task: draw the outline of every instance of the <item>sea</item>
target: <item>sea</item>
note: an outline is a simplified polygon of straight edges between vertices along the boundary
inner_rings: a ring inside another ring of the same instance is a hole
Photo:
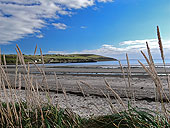
[[[118,61],[100,61],[98,62],[79,63],[60,63],[46,64],[46,66],[100,66],[114,68],[115,66],[115,68],[120,66]],[[132,67],[141,67],[139,62],[138,61],[138,59],[130,59],[129,62]],[[157,67],[162,67],[164,66],[163,63],[162,59],[154,59],[154,62]],[[122,66],[127,66],[127,60],[120,60]],[[170,67],[170,59],[166,59],[165,61],[166,65],[166,67]],[[142,59],[139,59],[139,61],[143,63],[143,64],[147,65],[147,64],[146,60]]]

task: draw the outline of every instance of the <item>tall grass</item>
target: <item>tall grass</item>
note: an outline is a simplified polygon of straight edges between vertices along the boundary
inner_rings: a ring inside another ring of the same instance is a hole
[[[14,128],[18,127],[23,128],[38,128],[42,127],[43,128],[47,127],[50,128],[54,127],[65,128],[69,127],[71,128],[78,127],[78,126],[81,121],[80,117],[72,112],[70,109],[63,109],[58,106],[59,105],[54,105],[52,104],[48,89],[48,84],[46,78],[45,72],[44,72],[43,68],[36,66],[38,70],[42,75],[43,79],[41,83],[36,82],[33,82],[33,77],[31,73],[30,75],[30,71],[29,62],[26,66],[23,55],[18,45],[17,46],[16,50],[17,52],[15,78],[15,84],[12,84],[8,78],[7,67],[5,60],[5,55],[3,55],[4,65],[0,62],[0,86],[1,92],[4,94],[0,94],[0,127],[4,128],[8,127],[12,127]],[[39,91],[45,91],[46,97],[48,101],[47,103],[43,103],[42,99],[41,98],[41,92]],[[25,99],[22,99],[23,95],[23,93],[21,96],[22,88],[22,82],[24,82],[25,88],[24,93],[25,91]],[[22,67],[21,67],[25,72],[21,74],[18,70],[18,63],[20,63]],[[43,83],[44,85],[45,83],[46,87],[44,90],[42,87]],[[42,50],[40,48],[40,52],[43,60]],[[4,98],[3,95],[5,96],[5,102],[2,102]],[[34,54],[36,54],[37,46],[36,47]],[[63,88],[64,95],[65,94],[66,96],[66,94]]]
[[[86,124],[85,122],[85,127],[89,127],[98,128],[98,127],[105,128],[114,128],[112,127],[119,128],[169,128],[170,126],[170,113],[169,108],[166,107],[164,101],[167,101],[169,104],[169,96],[165,93],[161,79],[158,74],[156,70],[156,69],[150,49],[148,44],[146,41],[146,45],[149,58],[147,57],[143,51],[141,51],[141,52],[149,66],[150,67],[145,66],[143,63],[138,60],[139,63],[152,79],[155,84],[156,90],[156,102],[161,102],[161,111],[152,111],[145,108],[144,109],[140,108],[132,107],[130,101],[127,108],[117,93],[112,89],[110,85],[106,82],[107,87],[112,91],[115,96],[116,100],[117,98],[119,102],[124,107],[125,111],[110,115],[106,116],[101,116],[88,120]],[[128,55],[126,54],[128,68],[127,66],[127,74],[128,82],[126,82],[124,70],[119,60],[120,68],[122,71],[123,75],[123,79],[124,79],[127,91],[126,92],[128,97],[130,98],[129,93],[128,95],[131,85],[130,81],[131,79],[130,65],[129,62]],[[157,25],[157,30],[158,42],[160,50],[161,57],[163,62],[164,68],[167,75],[167,82],[169,88],[170,86],[169,74],[167,74],[166,69],[165,59],[163,49],[163,45],[161,39],[159,28]]]
[[[82,125],[86,128],[90,127],[91,128],[168,128],[170,127],[169,123],[165,117],[160,115],[160,114],[153,111],[149,110],[145,108],[133,108],[130,104],[127,111],[120,112],[115,114],[103,116],[100,116],[90,119],[85,122],[83,122],[84,124]]]
[[[81,117],[73,112],[71,107],[68,103],[67,93],[65,89],[59,81],[57,81],[55,72],[54,75],[56,84],[57,94],[59,86],[60,86],[63,92],[66,103],[67,109],[60,108],[58,104],[54,105],[50,96],[48,84],[46,76],[44,69],[44,59],[41,48],[40,50],[42,61],[43,66],[39,67],[33,62],[32,62],[35,66],[41,75],[43,81],[39,82],[32,79],[36,79],[30,72],[29,62],[26,64],[24,60],[24,57],[18,45],[16,47],[17,56],[16,57],[16,63],[15,78],[14,83],[11,83],[7,69],[5,55],[3,55],[3,63],[0,57],[0,123],[0,127],[4,128],[8,127],[17,128],[15,127],[24,128],[88,128],[166,128],[170,127],[170,123],[169,119],[170,115],[170,111],[166,107],[164,103],[165,98],[169,104],[169,97],[164,91],[163,85],[161,79],[157,73],[153,58],[148,43],[146,42],[148,57],[142,50],[141,52],[149,66],[150,67],[145,66],[143,63],[139,62],[143,68],[149,75],[153,80],[155,84],[156,92],[156,101],[161,103],[162,112],[153,111],[146,109],[133,107],[131,100],[135,99],[134,95],[132,91],[131,78],[131,70],[128,56],[126,53],[127,63],[127,76],[119,60],[121,70],[123,74],[123,78],[125,82],[126,88],[126,95],[128,99],[128,107],[124,102],[119,95],[111,86],[105,79],[106,88],[113,93],[114,96],[117,101],[123,108],[122,112],[118,111],[114,106],[111,101],[110,96],[104,93],[103,90],[99,89],[110,105],[111,111],[110,115],[106,115],[102,116],[94,117],[87,119]],[[166,69],[164,53],[163,52],[163,47],[160,35],[159,27],[157,27],[158,43],[160,48],[161,56],[164,66],[165,70]],[[86,86],[90,89],[96,89],[87,83],[83,81],[77,81],[77,85],[80,91],[85,98],[86,96],[85,92],[81,86],[80,83]],[[46,96],[46,101],[49,102],[44,102],[42,98],[42,92],[44,92]],[[23,73],[19,72],[18,68],[19,64],[24,71]],[[166,72],[168,85],[170,88],[169,76]],[[22,95],[23,89],[26,96],[25,99],[22,99]],[[37,51],[37,44],[33,55],[35,55]],[[22,86],[23,81],[25,86]],[[127,78],[128,81],[126,81],[126,76]],[[43,87],[41,86],[46,85]]]

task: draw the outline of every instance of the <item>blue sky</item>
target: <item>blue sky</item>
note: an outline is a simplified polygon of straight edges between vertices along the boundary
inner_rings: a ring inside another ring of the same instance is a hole
[[[25,54],[33,54],[36,43],[43,51],[43,53],[61,53],[65,54],[70,53],[91,53],[114,57],[120,59],[125,57],[125,53],[128,53],[131,58],[141,58],[140,50],[146,51],[145,42],[148,41],[154,55],[157,57],[158,49],[156,31],[156,27],[158,24],[160,28],[166,55],[170,50],[170,0],[105,0],[48,0],[0,0],[0,45],[3,53],[8,54],[15,53],[15,46],[17,43]]]

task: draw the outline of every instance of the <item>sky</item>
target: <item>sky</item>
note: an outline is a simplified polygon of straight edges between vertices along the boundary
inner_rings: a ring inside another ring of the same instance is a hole
[[[158,25],[160,29],[165,54],[165,58],[170,58],[168,55],[170,52],[170,0],[0,0],[0,47],[3,54],[16,54],[15,48],[17,43],[24,54],[33,54],[37,43],[38,48],[41,48],[44,54],[64,54],[83,53],[103,55],[119,59],[125,58],[125,54],[129,53],[129,58],[134,59],[142,58],[140,51],[146,52],[146,48],[145,43],[148,42],[153,55],[156,59],[160,58],[157,38],[156,27]]]

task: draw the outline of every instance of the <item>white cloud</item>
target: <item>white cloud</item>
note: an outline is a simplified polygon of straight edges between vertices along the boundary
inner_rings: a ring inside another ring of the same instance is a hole
[[[48,0],[0,0],[0,44],[7,44],[13,41],[23,38],[29,34],[39,33],[41,29],[42,28],[46,26],[47,24],[45,19],[58,19],[60,16],[65,15],[72,15],[72,9],[79,9],[88,7],[96,4],[96,2],[103,2],[105,1],[97,0]]]
[[[39,38],[41,38],[45,37],[41,34],[40,34],[35,37]]]
[[[84,29],[88,28],[86,27],[88,26],[82,26],[79,28]]]
[[[64,30],[67,29],[67,25],[66,25],[62,23],[52,23],[52,25],[56,27],[58,29]]]
[[[98,0],[98,2],[113,2],[113,0]]]
[[[86,8],[86,7],[94,5],[94,0],[55,0],[56,3],[60,3],[60,4],[64,5],[69,8],[79,9],[82,8]]]
[[[131,59],[143,58],[140,52],[141,50],[145,52],[146,54],[146,41],[148,42],[149,46],[154,57],[155,59],[160,58],[159,46],[158,43],[157,39],[145,39],[147,40],[142,40],[126,41],[119,43],[119,46],[110,45],[106,44],[102,45],[101,48],[97,49],[89,50],[85,50],[78,52],[72,52],[74,53],[78,53],[95,54],[107,56],[113,57],[119,59],[123,59],[125,58],[125,54],[128,53]],[[165,54],[165,57],[168,58],[168,56],[170,53],[170,40],[162,40],[163,42],[163,46]],[[53,53],[55,53],[54,50]]]
[[[159,47],[157,39],[147,39],[145,40],[138,40],[130,41],[126,41],[119,43],[119,46],[110,45],[104,44],[101,48],[92,50],[83,50],[82,53],[92,53],[102,55],[110,56],[122,59],[123,58],[125,58],[125,54],[127,53],[131,56],[129,57],[136,59],[136,58],[140,58],[142,57],[140,51],[144,51],[146,54],[146,40],[148,43],[152,53],[155,58],[160,58],[160,56]],[[162,40],[163,42],[163,46],[165,54],[165,55],[168,59],[168,54],[170,54],[170,40]]]

